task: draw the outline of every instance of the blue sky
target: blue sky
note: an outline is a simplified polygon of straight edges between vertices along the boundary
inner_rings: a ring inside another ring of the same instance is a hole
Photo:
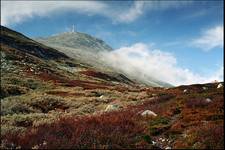
[[[165,54],[169,53],[176,60],[175,69],[189,70],[189,72],[203,82],[214,79],[221,80],[223,79],[223,19],[223,1],[123,1],[119,2],[111,1],[63,1],[59,2],[55,1],[50,1],[46,2],[40,1],[27,2],[1,1],[1,24],[20,32],[30,37],[43,37],[67,31],[74,23],[78,31],[86,33],[101,38],[112,47],[117,50],[126,47],[136,47],[134,45],[138,43],[148,47],[147,51],[157,50]],[[187,83],[191,83],[192,78],[187,75]],[[174,84],[182,84],[180,82]]]

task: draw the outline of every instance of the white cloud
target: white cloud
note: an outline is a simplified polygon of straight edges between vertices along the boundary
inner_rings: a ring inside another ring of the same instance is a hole
[[[217,71],[211,76],[206,76],[208,75],[203,76],[196,74],[189,70],[178,66],[177,61],[174,55],[170,53],[159,50],[153,49],[145,44],[141,43],[137,43],[128,47],[123,47],[118,49],[111,52],[107,52],[103,54],[106,62],[111,65],[116,69],[134,77],[142,81],[147,82],[152,78],[169,83],[176,85],[190,84],[199,83],[203,83],[210,82],[216,80],[223,80],[223,68],[221,68]]]
[[[224,67],[222,66],[216,71],[215,72],[215,73],[206,80],[203,82],[218,80],[219,81],[223,81],[224,79]]]
[[[26,20],[35,16],[49,16],[53,14],[53,13],[57,13],[60,9],[60,11],[65,11],[72,10],[83,13],[92,14],[98,13],[105,9],[108,6],[104,4],[104,3],[96,1],[74,1],[76,2],[70,1],[1,1],[1,24],[4,25],[8,25],[22,22]]]
[[[223,26],[217,26],[212,28],[211,28],[203,32],[201,36],[199,38],[195,39],[192,41],[192,45],[202,49],[202,50],[207,51],[211,50],[212,49],[217,47],[222,48],[223,46],[223,36],[224,36],[223,34],[224,30]]]
[[[116,21],[123,22],[131,22],[138,18],[141,14],[142,16],[142,14],[144,10],[143,7],[144,9],[144,4],[147,2],[141,1],[135,1],[133,6],[130,7],[128,11],[124,11],[119,14],[115,14],[119,17],[116,17]]]
[[[188,5],[192,3],[192,1],[135,1],[133,5],[128,9],[124,8],[126,7],[121,7],[119,10],[117,9],[112,8],[107,10],[105,13],[106,16],[110,17],[113,21],[115,23],[120,22],[124,23],[128,23],[132,22],[144,14],[145,11],[160,11],[169,9],[174,8],[179,8],[185,5]]]
[[[136,20],[138,18],[147,10],[164,10],[170,8],[177,8],[190,3],[191,2],[177,2],[169,1],[171,2],[151,1],[135,1],[130,5],[122,5],[120,6],[118,2],[111,4],[110,2],[96,1],[1,1],[1,25],[10,25],[23,22],[30,18],[37,16],[46,17],[44,16],[49,16],[53,15],[57,13],[61,13],[69,10],[73,10],[74,12],[81,13],[88,15],[99,15],[104,16],[111,19],[115,23],[119,22],[120,23],[129,23]],[[118,7],[113,7],[116,5]]]

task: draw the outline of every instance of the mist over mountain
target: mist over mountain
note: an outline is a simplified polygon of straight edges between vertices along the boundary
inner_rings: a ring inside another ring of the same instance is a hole
[[[1,104],[1,137],[3,140],[1,144],[1,148],[6,149],[12,149],[16,147],[23,149],[30,148],[46,149],[68,148],[84,148],[85,143],[87,148],[104,148],[106,144],[110,148],[140,148],[140,142],[142,148],[151,149],[165,149],[169,147],[180,148],[184,147],[180,143],[188,145],[189,137],[181,135],[186,134],[198,136],[196,139],[191,139],[196,143],[200,139],[211,141],[209,146],[223,149],[223,120],[224,116],[223,111],[224,100],[223,93],[223,83],[218,83],[200,84],[167,88],[167,84],[159,81],[143,73],[143,69],[138,66],[124,57],[118,60],[124,53],[118,50],[92,52],[91,49],[87,50],[56,46],[52,47],[41,44],[17,32],[1,26],[1,88],[0,92]],[[207,147],[208,145],[201,141],[201,147]],[[129,47],[126,52],[133,52]],[[150,86],[144,85],[139,83],[149,84]],[[206,137],[202,132],[207,133]],[[92,142],[97,140],[97,144]],[[109,139],[112,143],[107,142]],[[157,86],[164,86],[163,88]]]
[[[123,74],[134,81],[139,83],[156,87],[171,87],[172,85],[163,81],[152,74],[149,74],[145,71],[144,66],[134,67],[133,64],[125,60],[121,57],[116,58],[112,56],[114,50],[102,40],[89,35],[84,33],[76,32],[66,32],[62,33],[48,37],[34,39],[44,44],[54,48],[83,63],[89,64],[89,65],[101,70],[101,71],[105,72],[105,71],[113,73],[116,72]]]
[[[158,0],[129,0],[125,1],[91,0],[60,1],[42,0],[2,0],[1,5],[0,62],[1,66],[0,71],[1,82],[0,89],[0,115],[1,119],[0,132],[0,149],[130,149],[224,149],[224,31],[224,0],[174,1]]]
[[[113,49],[102,40],[94,37],[90,35],[83,33],[77,32],[73,31],[75,32],[68,32],[62,33],[48,37],[44,38],[39,38],[35,39],[41,42],[49,45],[56,46],[60,46],[77,49],[87,50],[98,52],[99,51],[109,51]]]

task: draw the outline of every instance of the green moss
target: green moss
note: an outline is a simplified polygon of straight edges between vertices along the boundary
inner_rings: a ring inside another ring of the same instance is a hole
[[[27,92],[30,90],[25,87],[18,86],[16,85],[9,84],[5,84],[1,86],[0,94],[0,98],[6,98],[4,97],[19,95],[27,93]]]
[[[152,144],[152,138],[148,135],[144,135],[143,137],[144,141],[145,141],[150,144]]]
[[[169,119],[165,117],[159,117],[161,116],[157,117],[154,119],[150,121],[150,126],[149,131],[150,129],[150,134],[156,136],[154,135],[158,135],[165,131],[169,129],[170,125],[169,124]]]
[[[168,124],[169,123],[169,119],[165,117],[157,116],[159,117],[157,117],[150,121],[150,126],[158,125],[163,124]]]

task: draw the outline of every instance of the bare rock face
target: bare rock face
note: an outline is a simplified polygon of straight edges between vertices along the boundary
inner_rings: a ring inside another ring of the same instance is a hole
[[[220,84],[219,83],[217,87],[218,89],[223,87],[223,84],[221,83]]]
[[[21,52],[24,52],[42,59],[68,59],[69,57],[63,53],[58,51],[54,49],[39,43],[27,37],[22,34],[7,28],[3,26],[1,26],[1,37],[0,35],[1,44],[6,45],[12,48],[14,48]]]
[[[146,110],[140,114],[143,116],[151,116],[156,117],[157,115],[157,114],[150,110]]]
[[[213,101],[209,98],[205,98],[207,99],[205,101],[209,103]]]
[[[185,89],[184,88],[183,93],[187,93],[188,91],[189,90]]]
[[[111,104],[107,106],[105,110],[107,112],[117,110],[121,107],[120,106],[116,104]]]
[[[207,90],[208,88],[204,86],[202,88],[203,90]]]

